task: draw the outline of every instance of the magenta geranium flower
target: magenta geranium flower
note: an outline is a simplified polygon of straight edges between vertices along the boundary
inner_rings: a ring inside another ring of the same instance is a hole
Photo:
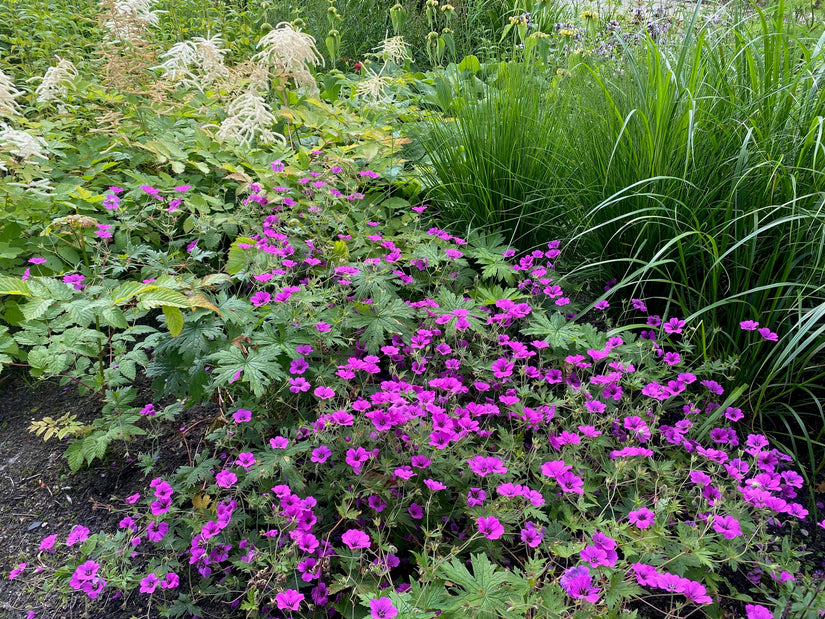
[[[237,482],[237,476],[232,472],[228,470],[221,470],[216,476],[216,484],[221,487],[225,488],[229,488]]]
[[[241,423],[250,421],[252,415],[251,411],[244,409],[239,409],[233,414],[233,418],[236,423]]]
[[[316,387],[313,393],[318,398],[323,400],[330,399],[335,396],[335,391],[331,388],[323,386],[318,386],[320,387]]]
[[[67,546],[71,546],[77,543],[82,543],[88,538],[89,534],[89,529],[81,525],[76,525],[71,531],[68,536],[66,543]]]
[[[768,328],[759,328],[758,332],[762,338],[766,341],[777,342],[778,340],[778,334],[772,331]]]
[[[494,540],[500,538],[504,532],[503,526],[498,519],[492,516],[487,517],[478,517],[478,526],[479,532],[483,534],[487,539]]]
[[[286,449],[289,445],[289,441],[286,437],[278,436],[270,439],[269,443],[270,443],[271,448],[276,449]]]
[[[16,568],[12,569],[9,574],[9,578],[10,580],[14,579],[22,573],[25,569],[27,565],[26,563],[19,563]]]
[[[749,605],[745,605],[746,617],[748,619],[773,619],[773,613],[765,607],[758,605]]]
[[[304,600],[305,596],[296,590],[292,589],[289,589],[276,595],[276,605],[279,610],[299,610],[301,604]]]
[[[312,451],[311,460],[313,462],[319,463],[323,463],[329,458],[331,454],[331,450],[326,446],[322,445]]]
[[[733,539],[743,535],[738,520],[730,516],[715,516],[713,520],[713,529],[727,539]]]
[[[41,542],[39,549],[40,551],[55,552],[55,548],[54,547],[56,542],[57,534],[53,534],[44,538]]]
[[[150,573],[140,581],[140,592],[145,593],[152,594],[160,583],[160,579],[154,573]]]
[[[632,511],[627,515],[630,523],[635,525],[638,529],[645,529],[650,527],[654,522],[656,514],[647,508],[640,508],[642,509]]]
[[[254,307],[258,307],[269,303],[271,299],[270,293],[263,291],[258,291],[250,297],[250,301]]]
[[[559,584],[567,593],[572,599],[583,599],[589,602],[594,603],[598,601],[600,588],[592,587],[592,580],[588,566],[576,566],[567,569],[560,579]]]
[[[435,492],[446,489],[447,487],[446,485],[438,481],[431,479],[427,479],[423,481],[427,487],[432,491]]]
[[[370,537],[365,533],[357,529],[350,529],[342,535],[342,542],[352,550],[368,548],[370,545]]]
[[[398,610],[392,603],[391,599],[386,597],[381,597],[370,601],[371,619],[392,619],[398,614]]]

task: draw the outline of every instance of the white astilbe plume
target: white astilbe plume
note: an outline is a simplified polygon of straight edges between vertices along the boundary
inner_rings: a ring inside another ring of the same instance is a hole
[[[271,108],[257,92],[249,91],[243,93],[231,102],[227,109],[227,117],[221,124],[216,136],[221,140],[234,140],[243,145],[251,145],[257,136],[262,143],[271,143],[277,141],[286,142],[285,137],[269,129],[277,120],[271,112]]]
[[[46,160],[49,158],[42,150],[47,147],[46,141],[40,137],[35,137],[23,131],[16,130],[4,123],[0,123],[0,146],[4,150],[17,157],[23,161],[27,161],[34,157]]]
[[[16,89],[13,80],[0,69],[0,116],[5,116],[9,117],[19,113],[19,108],[15,99],[23,93]]]
[[[263,50],[254,56],[253,60],[268,67],[274,67],[279,73],[291,76],[299,87],[303,86],[309,90],[317,90],[317,85],[307,66],[324,65],[324,61],[315,45],[315,38],[305,33],[295,29],[288,22],[282,22],[259,40],[257,47]]]
[[[68,88],[74,79],[78,76],[78,72],[73,63],[66,59],[62,59],[58,56],[58,64],[48,69],[43,77],[41,82],[35,91],[38,103],[46,103],[52,101],[57,101],[61,103],[68,93]]]
[[[224,63],[224,56],[228,51],[222,47],[225,42],[219,34],[206,39],[197,36],[194,40],[197,44],[203,83],[210,84],[220,78],[228,77],[229,72]]]
[[[104,23],[109,32],[109,39],[120,42],[134,41],[141,38],[143,31],[149,27],[157,26],[159,19],[159,12],[151,10],[155,0],[117,0],[111,6],[110,19]]]
[[[356,96],[363,98],[368,98],[373,101],[377,101],[384,98],[384,91],[390,84],[390,78],[377,73],[370,69],[367,69],[367,76],[362,78],[356,85],[354,89]]]
[[[176,44],[161,56],[165,61],[152,69],[160,69],[164,72],[163,77],[172,81],[181,81],[186,85],[201,89],[201,85],[207,85],[212,83],[220,77],[227,77],[229,72],[223,61],[223,57],[228,51],[222,48],[224,42],[219,34],[207,39],[200,37],[185,41]]]
[[[385,62],[392,62],[400,67],[407,61],[411,60],[408,47],[402,36],[395,36],[390,38],[386,38],[381,45],[375,48],[375,54]]]
[[[196,80],[195,76],[190,69],[197,61],[197,49],[193,41],[186,40],[175,44],[167,51],[159,57],[165,61],[152,69],[161,69],[163,72],[163,77],[171,81],[182,80]]]

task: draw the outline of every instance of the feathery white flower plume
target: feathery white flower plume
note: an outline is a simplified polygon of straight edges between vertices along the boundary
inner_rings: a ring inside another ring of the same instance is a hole
[[[139,39],[144,29],[157,25],[159,21],[159,11],[153,11],[152,6],[156,0],[117,0],[111,5],[111,19],[104,24],[109,31],[109,39],[120,42],[126,42]]]
[[[68,87],[74,79],[78,76],[78,72],[73,63],[58,56],[58,64],[48,69],[43,77],[41,82],[35,91],[38,103],[45,103],[56,100],[62,103],[64,98],[68,93]]]
[[[9,117],[19,113],[19,108],[15,99],[23,93],[16,89],[13,80],[0,69],[0,116],[5,116]]]
[[[48,146],[44,138],[32,136],[26,132],[13,129],[8,125],[4,123],[0,123],[0,147],[23,161],[27,161],[34,157],[41,158],[47,161],[48,157],[42,150]]]
[[[396,36],[385,39],[380,46],[375,48],[375,55],[380,58],[385,62],[392,62],[397,65],[401,66],[407,61],[411,59],[407,44],[404,40],[403,36]]]
[[[231,102],[227,109],[227,117],[221,124],[216,136],[222,140],[232,139],[237,141],[242,145],[251,145],[257,136],[264,143],[271,143],[277,140],[285,143],[286,139],[281,135],[268,129],[277,121],[270,107],[258,93],[252,91],[248,91],[243,93]]]
[[[307,66],[324,65],[324,61],[315,45],[315,38],[299,30],[294,30],[291,24],[282,22],[260,39],[257,45],[262,51],[253,56],[252,60],[270,67],[274,67],[279,73],[291,76],[299,87],[303,86],[310,90],[317,90],[317,85]]]
[[[390,78],[379,73],[375,73],[372,69],[368,69],[366,77],[361,78],[354,88],[355,95],[359,97],[372,99],[374,101],[378,101],[384,97],[384,91],[390,84]]]
[[[166,61],[152,69],[161,69],[164,73],[163,77],[173,81],[180,80],[186,85],[201,89],[201,85],[210,84],[220,77],[226,77],[229,72],[223,61],[223,57],[228,51],[222,47],[224,42],[219,34],[207,39],[200,37],[177,43],[160,56]],[[200,79],[195,72],[201,74]]]

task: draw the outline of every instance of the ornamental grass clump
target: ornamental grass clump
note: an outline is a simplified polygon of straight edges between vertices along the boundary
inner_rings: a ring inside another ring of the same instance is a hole
[[[46,578],[71,595],[97,596],[129,591],[171,605],[171,614],[196,613],[203,597],[225,602],[229,611],[298,616],[428,617],[455,614],[470,606],[481,616],[543,617],[641,612],[652,607],[672,616],[742,614],[745,604],[765,612],[806,594],[800,549],[790,533],[809,521],[802,482],[791,458],[744,425],[723,364],[692,364],[683,338],[691,324],[678,316],[655,316],[640,298],[634,304],[649,317],[644,334],[628,329],[607,332],[573,319],[580,307],[564,272],[558,241],[521,256],[493,235],[458,236],[423,218],[425,208],[388,195],[380,172],[339,165],[341,152],[322,152],[275,162],[244,198],[262,207],[261,218],[231,245],[225,267],[232,282],[217,294],[221,312],[194,312],[186,316],[180,340],[167,333],[153,336],[149,373],[182,396],[200,379],[221,404],[200,447],[175,473],[154,474],[145,491],[111,502],[123,514],[118,531],[95,533],[69,547],[49,536],[43,541],[50,551],[25,562],[41,562],[41,573],[19,572],[17,578]],[[156,402],[134,401],[150,422],[173,413]],[[824,600],[807,597],[811,609]]]

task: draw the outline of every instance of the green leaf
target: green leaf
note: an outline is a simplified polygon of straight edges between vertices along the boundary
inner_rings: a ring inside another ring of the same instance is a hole
[[[70,444],[65,453],[65,455],[68,459],[68,463],[72,473],[76,473],[83,465],[84,461],[83,446],[83,440],[76,440]]]
[[[25,296],[32,296],[29,288],[25,281],[20,279],[7,276],[0,276],[0,294],[18,295]]]
[[[230,248],[225,271],[231,275],[235,275],[245,269],[250,259],[256,257],[257,251],[251,247],[245,249],[239,246],[241,244],[254,246],[256,242],[252,239],[247,237],[241,237],[236,240]]]
[[[610,579],[610,585],[606,592],[605,598],[608,608],[613,609],[624,600],[628,600],[641,595],[644,591],[632,581],[624,581],[624,572],[616,572]]]
[[[114,328],[125,329],[129,327],[129,325],[123,312],[119,307],[105,307],[100,313],[101,321],[106,325]]]
[[[543,312],[534,312],[529,326],[525,327],[522,331],[525,335],[533,335],[541,337],[550,344],[552,348],[565,351],[569,349],[572,343],[576,340],[579,335],[579,330],[577,326],[569,322],[565,317],[558,313],[553,314],[549,319]]]
[[[180,308],[186,308],[190,307],[190,303],[184,295],[174,290],[168,288],[152,286],[146,288],[137,294],[138,302],[138,308],[144,310],[158,307],[169,306]]]
[[[38,319],[43,316],[52,304],[53,300],[51,299],[35,298],[30,301],[21,307],[23,315],[27,321],[33,321]]]
[[[163,313],[166,319],[166,323],[170,333],[173,338],[177,337],[183,329],[184,323],[184,316],[179,308],[168,305],[163,305],[162,308]]]

